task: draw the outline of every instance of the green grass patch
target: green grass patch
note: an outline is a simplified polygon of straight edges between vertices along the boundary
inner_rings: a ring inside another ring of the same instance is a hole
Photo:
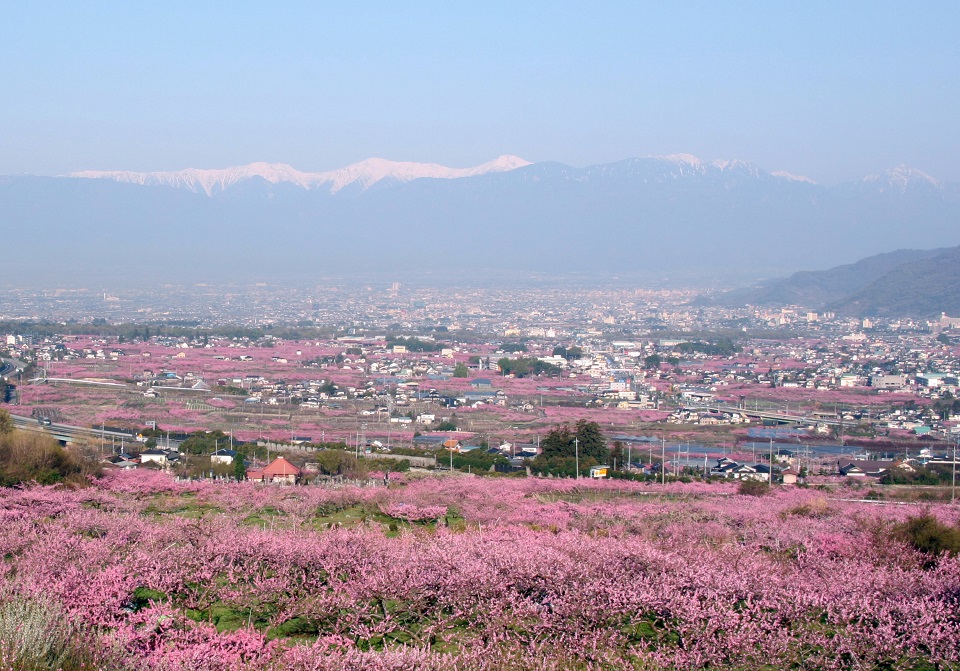
[[[131,611],[136,612],[149,606],[151,602],[165,602],[170,599],[166,593],[143,586],[134,589],[129,600],[126,605]]]
[[[224,512],[222,508],[211,503],[196,500],[195,496],[188,496],[182,495],[173,497],[160,495],[142,509],[140,513],[142,516],[157,517],[169,515],[192,519],[200,518],[210,514],[220,513]]]
[[[250,626],[260,631],[267,630],[270,625],[270,619],[271,613],[267,612],[254,610],[250,608],[241,608],[223,603],[216,603],[205,609],[196,609],[186,608],[181,611],[189,618],[197,622],[207,622],[213,624],[220,633],[234,631],[241,628]]]
[[[271,628],[267,631],[266,635],[268,639],[286,638],[313,638],[319,635],[319,625],[315,620],[299,616],[285,621],[281,624]]]

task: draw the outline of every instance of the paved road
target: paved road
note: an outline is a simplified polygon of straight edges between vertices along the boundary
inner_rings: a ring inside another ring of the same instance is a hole
[[[6,358],[0,358],[0,378],[5,379],[16,375],[21,372],[26,368],[26,364],[18,360]]]
[[[715,412],[735,412],[752,418],[773,420],[786,423],[819,423],[829,425],[838,425],[842,422],[838,419],[825,418],[821,417],[813,418],[800,415],[792,415],[780,412],[761,410],[751,410],[747,408],[738,408],[734,406],[714,405],[688,405],[681,409],[691,411],[705,410]]]
[[[132,433],[104,430],[54,423],[47,425],[41,425],[36,418],[16,415],[10,415],[18,429],[46,432],[61,440],[69,440],[76,437],[81,437],[123,439],[129,441],[135,437]]]

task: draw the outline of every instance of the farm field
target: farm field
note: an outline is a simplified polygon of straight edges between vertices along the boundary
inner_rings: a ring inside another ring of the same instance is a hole
[[[43,363],[42,377],[22,387],[19,412],[53,413],[66,422],[82,426],[144,426],[152,422],[170,431],[220,430],[246,441],[262,439],[285,441],[307,436],[315,441],[352,441],[365,424],[367,437],[396,445],[410,445],[416,431],[429,431],[429,424],[390,423],[390,413],[363,414],[386,404],[387,393],[395,397],[397,384],[412,380],[416,390],[434,389],[440,395],[461,396],[470,389],[473,378],[493,378],[493,388],[503,392],[505,401],[445,408],[430,400],[411,398],[392,406],[394,417],[429,413],[450,419],[466,434],[514,441],[529,440],[558,423],[587,419],[598,422],[611,431],[636,431],[649,423],[666,418],[668,411],[585,407],[591,396],[571,391],[570,380],[557,377],[504,378],[493,371],[473,370],[469,378],[450,378],[449,370],[470,358],[466,352],[444,357],[437,353],[418,354],[412,360],[385,352],[359,359],[343,344],[276,340],[268,346],[188,348],[141,342],[120,345],[124,355],[115,360],[81,358]],[[275,393],[274,384],[286,390],[312,381],[335,385],[340,394],[313,408],[302,402],[309,392],[294,400]],[[396,377],[371,369],[371,363],[382,367],[395,362],[448,372],[442,379],[429,379],[423,374]],[[89,352],[108,347],[108,342],[84,337],[68,341],[71,352]],[[178,375],[178,382],[146,387],[148,379],[165,374]],[[201,380],[207,387],[196,391],[189,386]],[[257,385],[269,385],[270,391],[261,392]],[[259,402],[244,402],[254,393]],[[492,348],[478,346],[477,353]]]
[[[217,429],[240,440],[339,442],[354,446],[360,438],[392,446],[411,446],[416,434],[454,426],[460,439],[497,444],[504,442],[533,444],[552,427],[581,420],[597,422],[607,435],[643,435],[713,446],[719,455],[748,439],[744,426],[731,425],[691,425],[667,422],[670,412],[684,403],[672,395],[679,385],[697,383],[698,377],[680,372],[638,372],[635,384],[656,399],[656,407],[618,407],[617,402],[597,397],[607,378],[593,374],[510,376],[471,367],[467,377],[451,377],[451,370],[479,357],[497,358],[492,345],[476,345],[455,351],[397,354],[380,345],[365,350],[333,341],[288,341],[275,339],[260,343],[236,343],[224,338],[212,344],[144,341],[125,342],[71,335],[57,355],[65,358],[37,363],[37,373],[19,391],[16,413],[43,416],[84,427],[124,427],[131,431],[155,425],[174,434]],[[889,409],[909,404],[921,410],[929,400],[904,394],[878,394],[867,389],[824,390],[789,388],[741,382],[717,388],[718,398],[732,405],[747,397],[753,406],[804,414],[844,405],[863,410],[869,418],[871,405]],[[884,444],[911,446],[917,439],[908,430],[884,429]],[[466,398],[477,380],[485,380],[498,397],[475,402]],[[752,365],[770,356],[734,359],[730,365]],[[720,364],[719,360],[703,360],[704,371]],[[791,360],[771,362],[775,366],[801,365]],[[456,399],[456,407],[444,406],[443,399]],[[549,345],[538,354],[550,354]]]
[[[0,661],[4,668],[215,669],[478,669],[948,669],[960,666],[960,558],[943,551],[960,521],[960,509],[946,504],[884,505],[840,500],[824,490],[776,488],[767,496],[744,496],[730,483],[651,484],[522,478],[408,476],[384,486],[259,486],[248,483],[178,482],[158,471],[108,472],[86,489],[35,487],[0,490],[0,551],[4,576],[0,598]],[[22,661],[40,644],[26,633],[42,629],[48,667]]]

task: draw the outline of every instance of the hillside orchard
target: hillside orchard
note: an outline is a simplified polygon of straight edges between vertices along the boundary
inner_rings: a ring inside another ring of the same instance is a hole
[[[960,509],[946,504],[884,505],[839,500],[820,490],[776,488],[764,496],[741,495],[733,484],[597,482],[532,478],[424,477],[394,476],[389,487],[265,487],[249,483],[177,482],[159,471],[108,472],[80,489],[37,486],[0,490],[0,664],[4,669],[323,670],[370,669],[738,669],[947,669],[960,667]]]

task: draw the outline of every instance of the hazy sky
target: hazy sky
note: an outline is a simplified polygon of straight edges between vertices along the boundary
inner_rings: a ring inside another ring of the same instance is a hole
[[[0,10],[0,173],[58,174],[79,169],[156,170],[237,165],[258,160],[288,163],[302,170],[330,169],[373,156],[468,167],[509,152],[533,161],[553,160],[580,166],[640,155],[687,152],[705,159],[744,158],[768,170],[786,170],[830,184],[905,163],[945,180],[960,181],[960,2],[943,2],[526,2],[337,2],[119,2],[5,3]]]

